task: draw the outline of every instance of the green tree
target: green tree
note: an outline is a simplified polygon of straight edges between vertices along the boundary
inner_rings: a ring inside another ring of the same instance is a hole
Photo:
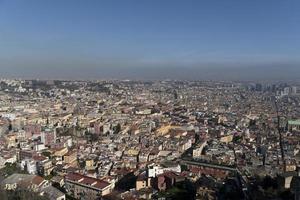
[[[121,125],[119,123],[113,128],[114,134],[118,134],[121,130]]]
[[[51,200],[46,196],[42,196],[35,192],[25,189],[20,188],[14,191],[6,191],[2,189],[0,189],[0,199],[3,200],[29,200],[27,199],[34,200]]]

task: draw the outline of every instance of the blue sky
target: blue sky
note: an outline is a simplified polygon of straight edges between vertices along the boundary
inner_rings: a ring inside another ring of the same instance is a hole
[[[297,67],[300,62],[300,1],[296,0],[185,0],[179,1],[175,0],[0,0],[0,73],[9,76],[24,76],[58,78],[97,78],[104,74],[108,78],[118,77],[118,73],[134,70],[140,71],[161,68],[171,68],[182,70],[193,68],[201,69],[206,68],[216,69],[232,66],[240,68],[252,66],[270,66],[279,64]],[[142,73],[131,73],[131,76],[142,76]]]

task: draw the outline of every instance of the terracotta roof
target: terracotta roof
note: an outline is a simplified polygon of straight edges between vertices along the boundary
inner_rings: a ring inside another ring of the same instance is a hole
[[[75,173],[70,173],[68,174],[67,174],[66,178],[67,180],[76,181],[80,181],[78,180],[82,179],[82,175]]]
[[[66,177],[67,180],[69,180],[77,182],[81,184],[88,185],[86,186],[91,186],[100,189],[102,189],[110,185],[111,184],[105,181],[90,177],[85,176],[77,173],[69,173]]]
[[[76,150],[72,150],[74,151],[70,151],[63,156],[71,156],[76,154],[77,153]]]
[[[137,178],[137,181],[142,181],[147,180],[147,178],[146,173],[144,173],[140,174]]]
[[[40,156],[36,155],[38,156],[33,156],[33,159],[37,161],[42,161],[47,160],[47,157],[43,156]]]
[[[94,179],[89,177],[83,177],[85,178],[81,181],[79,182],[86,185],[91,185],[95,183],[96,182],[98,181]]]
[[[109,185],[110,185],[108,182],[99,180],[100,181],[96,181],[98,182],[93,186],[100,189],[102,189],[108,186]]]
[[[65,149],[67,147],[56,147],[58,148],[53,148],[50,150],[56,151],[60,151]]]
[[[158,175],[158,177],[165,177],[172,178],[176,178],[179,176],[173,172],[169,171],[167,171],[162,174]]]
[[[32,183],[36,185],[40,185],[44,180],[43,178],[39,176],[35,176],[32,180]]]

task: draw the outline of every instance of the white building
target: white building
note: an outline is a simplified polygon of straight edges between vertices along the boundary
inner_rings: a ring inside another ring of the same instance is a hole
[[[6,163],[10,163],[12,164],[17,162],[17,158],[16,155],[11,155],[13,156],[0,156],[0,169],[4,168]]]
[[[201,146],[199,146],[193,150],[193,158],[200,158],[202,154],[204,148],[207,144],[207,141],[204,142],[199,145]]]
[[[47,149],[43,143],[42,143],[35,144],[35,148],[34,146],[35,151],[41,151]]]
[[[297,94],[297,88],[298,87],[294,86],[292,88],[292,94]]]
[[[21,169],[23,170],[27,169],[25,170],[30,174],[37,174],[37,166],[35,161],[31,159],[25,159],[27,160],[22,160],[21,163]]]
[[[154,178],[155,177],[158,175],[162,174],[167,171],[173,171],[171,172],[181,173],[181,169],[180,165],[178,165],[170,167],[165,167],[158,165],[153,164],[153,165],[148,166],[148,177]]]

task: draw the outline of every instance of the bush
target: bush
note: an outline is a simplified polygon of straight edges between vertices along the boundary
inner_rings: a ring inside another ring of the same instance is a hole
[[[41,196],[37,193],[28,190],[22,189],[18,189],[15,191],[7,191],[0,189],[0,199],[3,200],[29,200],[27,199],[34,200],[51,200],[46,196]]]

